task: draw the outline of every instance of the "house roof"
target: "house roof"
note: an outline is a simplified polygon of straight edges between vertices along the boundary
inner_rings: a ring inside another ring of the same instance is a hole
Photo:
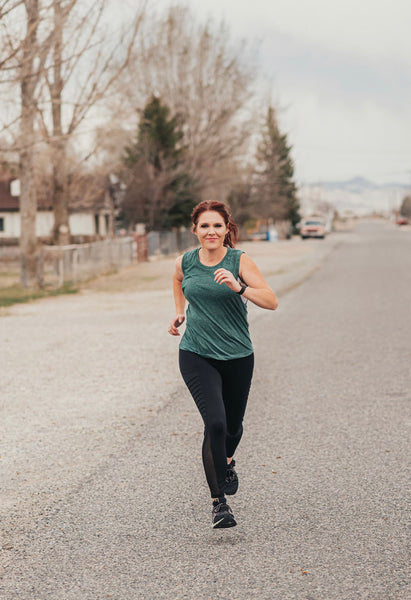
[[[19,196],[12,195],[10,190],[10,186],[12,182],[17,178],[14,177],[10,177],[6,179],[0,179],[0,210],[7,211],[19,211]],[[52,210],[52,204],[51,199],[44,194],[42,194],[37,200],[37,206],[38,210]]]
[[[0,210],[13,210],[17,211],[19,208],[19,198],[10,194],[10,180],[0,180]]]

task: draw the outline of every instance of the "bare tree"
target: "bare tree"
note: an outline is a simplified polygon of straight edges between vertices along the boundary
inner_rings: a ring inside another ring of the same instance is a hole
[[[31,147],[34,137],[35,105],[33,101],[36,87],[35,68],[35,50],[37,43],[37,33],[39,18],[39,11],[38,0],[13,1],[9,0],[3,0],[0,4],[0,65],[1,83],[17,81],[14,74],[18,73],[18,77],[21,100],[20,129],[20,152],[18,160],[21,183],[21,197],[20,202],[22,231],[20,241],[22,256],[22,282],[26,285],[37,285],[37,244],[35,228],[36,205],[36,197],[35,192],[29,184],[34,168]],[[10,27],[11,18],[18,12],[24,24],[19,30]],[[5,150],[10,152],[10,146],[5,136]],[[2,133],[4,138],[4,126]]]
[[[9,17],[12,12],[14,16],[19,8],[23,8],[26,4],[24,0],[0,0],[0,46],[1,50],[0,55],[0,73],[4,74],[4,72],[14,68],[14,66],[10,64],[16,60],[23,48],[25,37],[17,35],[17,28],[11,29]],[[36,24],[32,23],[36,28],[38,24],[36,20]]]
[[[42,277],[40,265],[40,255],[36,232],[37,196],[37,179],[35,155],[36,151],[35,146],[40,141],[36,127],[37,103],[39,84],[50,47],[52,34],[43,27],[45,11],[39,0],[5,1],[0,4],[2,52],[0,59],[1,84],[6,87],[8,94],[12,97],[17,108],[15,117],[9,122],[3,123],[2,132],[12,133],[12,144],[5,143],[9,154],[11,149],[18,153],[18,174],[20,181],[20,221],[21,225],[20,244],[22,261],[21,276],[22,284],[27,287],[37,287],[42,285]],[[43,36],[39,35],[40,28]],[[14,129],[18,124],[18,131]]]
[[[38,247],[36,235],[37,192],[36,153],[41,143],[40,132],[49,145],[52,168],[52,195],[55,201],[56,238],[59,243],[68,241],[68,179],[71,174],[68,169],[69,144],[92,110],[105,95],[128,62],[144,9],[144,2],[126,32],[117,32],[119,38],[110,44],[107,34],[99,27],[107,0],[98,0],[91,4],[83,0],[52,0],[46,3],[39,0],[0,0],[0,77],[1,91],[6,91],[5,97],[13,100],[14,107],[9,101],[9,111],[1,110],[0,133],[6,136],[5,149],[9,155],[12,147],[18,154],[20,189],[20,199],[22,268],[21,273],[22,283],[27,286],[41,286]],[[117,63],[117,70],[112,69],[115,59]]]
[[[26,35],[23,41],[22,50],[22,61],[20,69],[21,100],[22,104],[21,115],[21,137],[23,146],[20,152],[20,179],[21,183],[20,206],[21,229],[20,242],[23,262],[21,272],[23,285],[30,286],[37,284],[37,243],[35,227],[36,221],[37,201],[34,187],[30,183],[34,171],[32,147],[34,136],[35,107],[34,98],[35,87],[34,70],[34,60],[33,49],[36,45],[38,21],[38,0],[25,0],[24,4],[27,14],[27,24]]]
[[[132,111],[143,106],[149,97],[156,94],[169,106],[173,115],[180,115],[184,125],[184,143],[186,147],[187,172],[191,174],[205,194],[225,198],[231,185],[232,163],[243,159],[248,150],[249,139],[252,132],[252,112],[249,105],[253,96],[254,67],[243,46],[232,46],[226,25],[215,26],[211,21],[199,26],[186,7],[172,6],[164,18],[146,18],[134,57],[121,80],[121,94],[124,106],[128,101]]]
[[[39,258],[36,234],[36,223],[37,201],[36,190],[32,182],[34,178],[34,154],[33,149],[35,138],[35,132],[34,128],[36,112],[35,99],[35,92],[38,79],[35,65],[37,42],[37,33],[39,21],[39,0],[24,0],[24,5],[26,12],[26,33],[22,45],[22,56],[19,71],[19,76],[21,95],[21,102],[19,176],[21,184],[20,197],[20,220],[21,224],[20,245],[22,257],[21,280],[23,285],[27,287],[34,287],[42,284],[39,266]]]
[[[45,69],[45,84],[42,95],[38,103],[42,132],[50,147],[53,167],[52,188],[54,218],[53,239],[58,244],[69,244],[70,238],[68,202],[69,188],[69,179],[74,177],[68,165],[68,151],[75,135],[79,133],[91,111],[98,106],[128,64],[133,46],[145,11],[145,2],[141,2],[127,31],[122,31],[113,44],[102,26],[102,20],[107,4],[107,0],[97,0],[90,5],[81,0],[71,0],[65,3],[61,0],[52,0],[53,18],[53,49]],[[88,159],[93,150],[86,152]]]

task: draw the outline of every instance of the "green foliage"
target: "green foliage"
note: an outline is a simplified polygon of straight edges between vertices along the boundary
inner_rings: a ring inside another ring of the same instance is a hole
[[[252,187],[251,178],[247,181],[241,181],[234,186],[229,195],[227,200],[235,217],[235,219],[238,225],[243,226],[247,220],[254,217],[254,212],[252,192]]]
[[[196,190],[195,182],[191,176],[186,173],[175,178],[170,187],[174,195],[174,202],[167,214],[163,224],[164,228],[169,228],[183,226],[187,227],[191,225],[191,214],[196,204],[200,201],[200,197]]]
[[[137,222],[144,222],[149,229],[176,227],[189,224],[192,209],[198,200],[195,188],[195,182],[184,167],[185,149],[182,143],[184,136],[178,116],[171,117],[169,107],[162,104],[160,98],[152,97],[143,110],[135,143],[125,148],[125,154],[123,158],[128,184],[122,207],[123,220],[132,225]]]
[[[299,202],[296,194],[297,190],[294,180],[294,165],[291,155],[292,147],[288,144],[287,135],[280,133],[274,109],[269,105],[260,144],[257,153],[258,168],[256,178],[256,205],[262,217],[277,220],[290,220],[293,226],[300,221],[299,208]]]
[[[133,167],[142,159],[153,166],[157,171],[161,171],[166,167],[165,162],[171,159],[172,165],[177,165],[183,149],[178,147],[183,137],[183,132],[178,129],[179,125],[177,117],[169,119],[170,111],[169,107],[161,104],[160,99],[153,96],[146,106],[143,111],[141,120],[139,124],[137,141],[133,145],[126,147],[124,161],[127,166]]]

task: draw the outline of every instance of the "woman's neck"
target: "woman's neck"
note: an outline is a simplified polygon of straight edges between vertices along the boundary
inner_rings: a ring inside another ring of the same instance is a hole
[[[214,249],[207,249],[201,246],[199,253],[200,261],[207,266],[212,266],[216,265],[223,260],[227,252],[227,248],[224,246]]]

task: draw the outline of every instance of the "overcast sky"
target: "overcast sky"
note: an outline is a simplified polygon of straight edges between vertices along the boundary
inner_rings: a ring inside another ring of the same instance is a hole
[[[298,182],[341,180],[361,175],[377,182],[397,181],[411,185],[411,0],[186,0],[180,3],[188,5],[199,18],[225,19],[234,37],[260,41],[258,55],[263,75],[262,87],[271,85],[272,97],[281,109],[280,124],[292,144]],[[169,0],[150,0],[149,6],[157,6],[160,11],[171,4]]]

